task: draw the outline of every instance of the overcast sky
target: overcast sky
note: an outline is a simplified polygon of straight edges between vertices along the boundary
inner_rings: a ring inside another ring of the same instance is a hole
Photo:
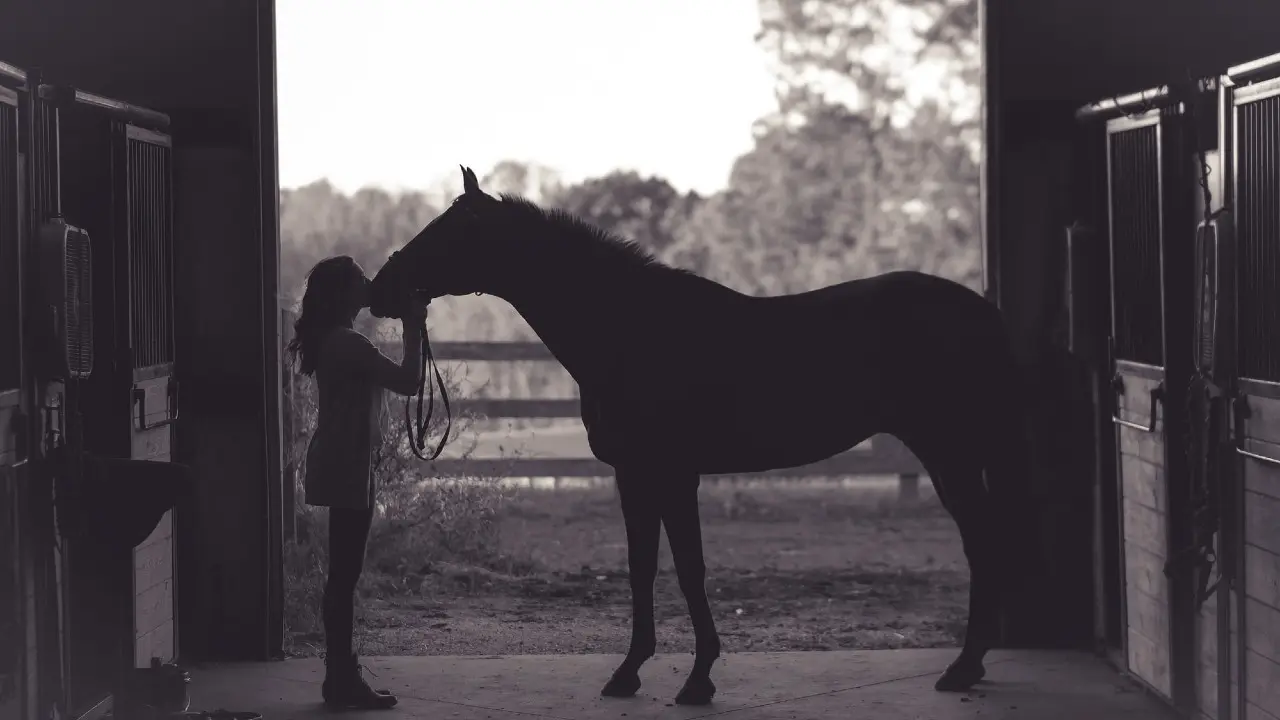
[[[345,191],[372,184],[391,189],[424,188],[466,163],[482,174],[501,159],[536,161],[557,168],[569,182],[621,168],[664,176],[678,188],[711,192],[724,187],[732,161],[751,147],[751,123],[776,107],[766,56],[752,39],[759,23],[755,0],[277,0],[280,164],[282,186],[293,187],[325,177]]]

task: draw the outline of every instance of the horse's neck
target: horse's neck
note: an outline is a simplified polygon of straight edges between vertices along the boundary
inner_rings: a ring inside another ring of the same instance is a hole
[[[628,323],[617,288],[596,280],[597,276],[589,272],[571,270],[571,263],[547,263],[546,267],[531,267],[522,277],[537,279],[502,295],[526,321],[552,353],[579,385],[592,384],[609,372],[618,338],[612,337]]]
[[[518,313],[522,316],[550,351],[580,386],[596,383],[602,372],[606,372],[609,361],[608,352],[613,345],[611,338],[601,337],[595,330],[596,323],[588,313],[591,306],[586,298],[579,300],[565,296],[533,301],[509,300]]]

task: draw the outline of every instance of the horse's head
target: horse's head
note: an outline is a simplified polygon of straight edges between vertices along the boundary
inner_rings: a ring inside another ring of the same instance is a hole
[[[392,254],[374,278],[370,290],[370,313],[376,316],[398,318],[403,315],[407,296],[415,292],[428,300],[442,296],[495,291],[492,286],[508,259],[501,245],[507,236],[499,226],[503,201],[482,192],[473,170],[462,167],[464,192],[402,248]]]

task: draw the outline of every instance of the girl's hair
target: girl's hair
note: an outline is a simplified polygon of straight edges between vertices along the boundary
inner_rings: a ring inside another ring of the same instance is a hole
[[[286,347],[302,375],[312,375],[316,368],[320,345],[329,331],[348,320],[351,309],[351,295],[362,272],[352,257],[343,255],[328,258],[321,261],[308,273],[300,313],[294,325],[294,335]]]

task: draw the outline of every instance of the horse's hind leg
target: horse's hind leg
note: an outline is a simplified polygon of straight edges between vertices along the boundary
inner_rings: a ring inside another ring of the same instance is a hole
[[[666,490],[662,511],[662,517],[672,552],[680,588],[686,600],[696,638],[694,667],[675,700],[678,705],[702,705],[710,703],[717,689],[710,678],[711,667],[720,654],[721,646],[705,589],[705,565],[698,507],[699,477],[695,474],[683,474],[664,480]]]
[[[620,497],[627,537],[629,578],[633,607],[632,634],[628,653],[601,692],[604,697],[632,697],[641,686],[637,670],[656,652],[656,633],[654,617],[654,583],[656,578],[661,527],[661,520],[654,478],[642,477],[619,470],[616,475],[616,482]]]
[[[952,470],[940,478],[947,508],[957,524],[971,575],[969,613],[964,643],[960,656],[947,668],[935,684],[936,691],[966,691],[985,676],[984,657],[997,640],[999,627],[999,605],[1000,558],[994,524],[982,479],[981,470]]]

